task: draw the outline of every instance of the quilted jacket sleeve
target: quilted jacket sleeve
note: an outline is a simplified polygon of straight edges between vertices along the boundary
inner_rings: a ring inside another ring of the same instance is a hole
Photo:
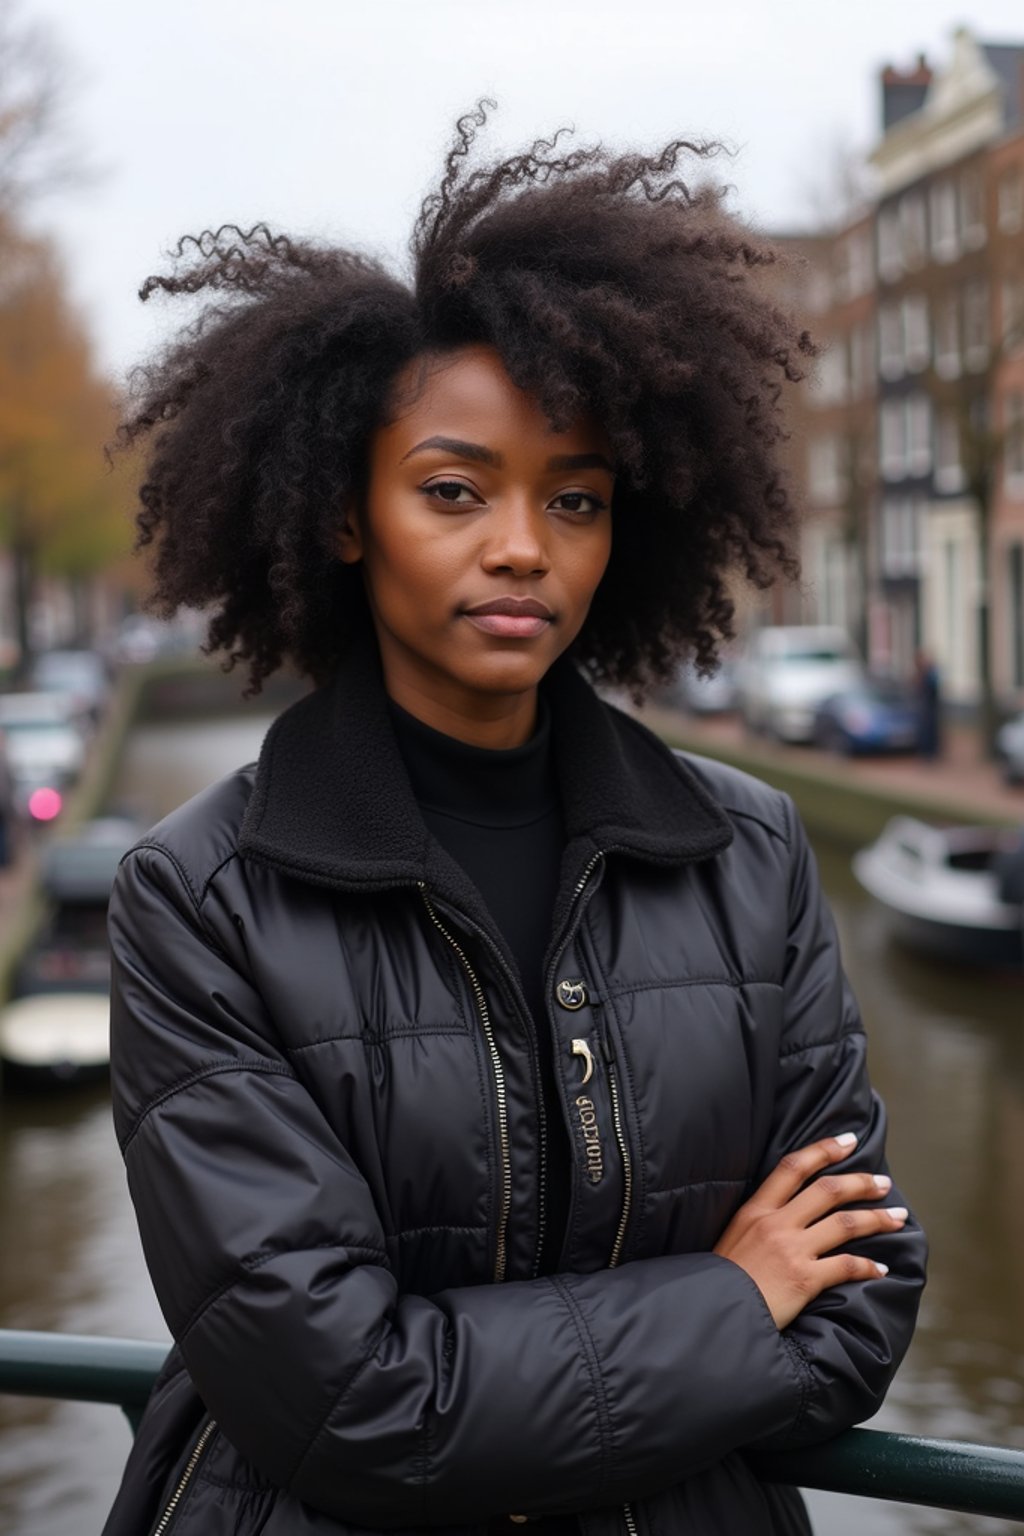
[[[886,1116],[883,1104],[871,1089],[866,1071],[866,1041],[856,1004],[842,970],[834,922],[822,895],[814,856],[793,806],[786,800],[790,837],[789,941],[785,969],[785,1012],[772,1131],[756,1181],[765,1178],[784,1154],[824,1136],[854,1131],[860,1140],[852,1156],[841,1165],[841,1171],[888,1172],[885,1156]],[[830,1288],[805,1308],[783,1335],[800,1366],[803,1400],[796,1419],[764,1440],[768,1448],[793,1448],[829,1437],[875,1413],[911,1340],[924,1281],[927,1245],[920,1227],[912,1215],[903,1229],[846,1245],[846,1251],[863,1253],[889,1266],[888,1277]],[[894,1185],[884,1204],[908,1204]]]
[[[649,1259],[600,1273],[458,1289],[429,1297],[399,1293],[386,1258],[382,1225],[358,1168],[274,1044],[274,1028],[237,955],[168,850],[143,846],[123,864],[111,903],[113,1077],[116,1125],[151,1274],[166,1318],[200,1393],[230,1442],[270,1480],[338,1519],[382,1528],[473,1521],[509,1511],[544,1513],[606,1505],[660,1489],[750,1441],[791,1433],[807,1395],[800,1368],[746,1274],[711,1253]],[[824,1402],[828,1380],[874,1380],[894,1310],[883,1292],[867,1303],[846,1297],[808,1321],[803,1331]],[[816,1121],[801,1070],[795,1070],[778,1127],[779,1144]],[[835,1098],[870,1119],[855,1067],[819,1068]],[[812,1006],[811,982],[795,980],[794,1007]],[[812,963],[794,954],[794,976]],[[841,1327],[856,1306],[857,1331]]]

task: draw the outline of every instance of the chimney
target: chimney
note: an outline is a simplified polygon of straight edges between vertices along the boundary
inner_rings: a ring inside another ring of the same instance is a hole
[[[880,74],[882,119],[882,128],[885,133],[895,124],[920,110],[924,103],[933,75],[924,54],[920,52],[914,66],[908,70],[900,70],[891,65],[884,66]]]

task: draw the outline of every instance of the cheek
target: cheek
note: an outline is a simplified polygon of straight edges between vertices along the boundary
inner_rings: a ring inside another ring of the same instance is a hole
[[[589,588],[592,597],[607,570],[612,548],[612,533],[610,521],[602,528],[600,537],[596,537],[587,550],[586,557],[581,573],[581,585]]]

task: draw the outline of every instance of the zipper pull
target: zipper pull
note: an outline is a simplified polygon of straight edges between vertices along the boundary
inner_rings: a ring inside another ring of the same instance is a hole
[[[586,1040],[581,1038],[571,1040],[572,1055],[583,1057],[585,1065],[584,1073],[578,1085],[582,1087],[590,1081],[593,1075],[594,1065],[594,1056]]]

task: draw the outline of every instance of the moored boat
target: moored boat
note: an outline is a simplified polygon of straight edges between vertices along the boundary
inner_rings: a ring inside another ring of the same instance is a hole
[[[1011,861],[1020,856],[1021,834],[993,827],[967,826],[940,828],[903,816],[890,820],[875,843],[855,854],[852,869],[861,886],[890,913],[894,934],[910,946],[949,961],[1024,973],[1024,901],[1009,898]]]
[[[126,818],[106,817],[87,823],[77,835],[57,840],[48,849],[41,869],[41,886],[48,903],[47,915],[15,971],[12,999],[0,1011],[0,1067],[4,1087],[47,1087],[85,1082],[102,1077],[109,1068],[109,956],[106,933],[106,908],[119,860],[140,834],[142,828]]]

